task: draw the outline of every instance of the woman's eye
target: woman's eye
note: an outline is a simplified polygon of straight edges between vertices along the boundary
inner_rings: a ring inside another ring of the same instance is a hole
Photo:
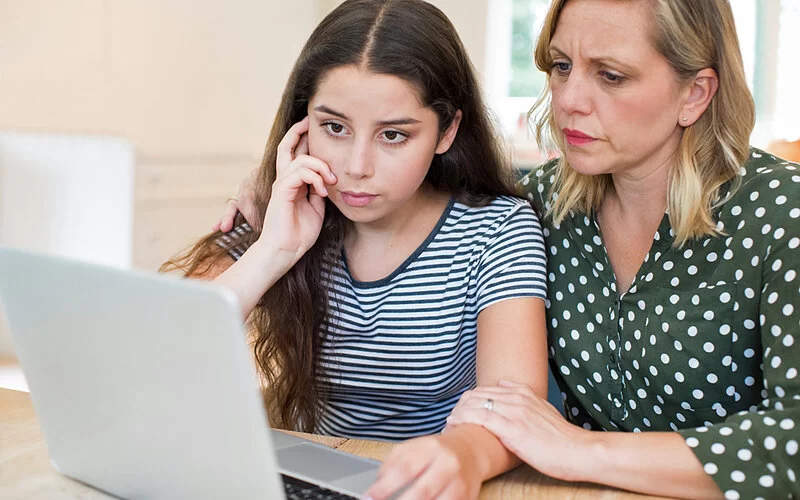
[[[601,75],[604,79],[610,83],[619,83],[623,81],[624,81],[625,77],[624,76],[613,73],[607,71],[603,71],[602,70]]]
[[[552,65],[552,67],[559,73],[565,73],[569,71],[571,67],[570,63],[564,62],[557,62]]]

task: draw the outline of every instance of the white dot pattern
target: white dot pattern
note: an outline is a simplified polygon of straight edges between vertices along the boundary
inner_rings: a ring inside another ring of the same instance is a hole
[[[543,219],[548,257],[548,341],[553,372],[561,390],[568,419],[586,429],[631,431],[677,431],[727,498],[786,498],[790,491],[800,499],[800,488],[794,477],[800,466],[798,450],[800,415],[800,349],[796,348],[800,322],[796,306],[800,301],[800,167],[754,149],[742,172],[742,185],[715,213],[722,235],[694,240],[679,248],[672,247],[674,237],[666,214],[653,239],[652,246],[626,294],[618,296],[614,274],[594,215],[573,214],[556,226],[549,217]],[[523,191],[541,214],[556,200],[551,192],[553,161],[528,175]]]

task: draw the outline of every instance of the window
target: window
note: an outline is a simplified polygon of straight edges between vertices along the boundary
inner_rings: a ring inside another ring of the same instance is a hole
[[[766,147],[773,139],[800,139],[800,94],[795,90],[800,77],[800,66],[794,53],[800,45],[800,0],[730,0],[737,27],[748,84],[756,102],[757,124],[750,141],[757,147]],[[544,75],[533,64],[532,53],[550,1],[546,0],[487,0],[489,4],[486,86],[490,104],[497,114],[504,132],[513,146],[515,162],[522,167],[540,162],[539,153],[527,123],[527,114],[545,83]]]
[[[539,153],[527,123],[527,114],[545,84],[545,75],[536,68],[533,59],[533,49],[549,5],[549,0],[489,0],[489,24],[487,34],[488,47],[487,54],[486,88],[490,104],[495,111],[505,134],[513,146],[514,160],[519,166],[531,165],[539,162]]]

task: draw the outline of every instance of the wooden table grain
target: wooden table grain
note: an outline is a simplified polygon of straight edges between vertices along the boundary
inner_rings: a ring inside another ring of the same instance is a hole
[[[45,445],[28,393],[4,389],[0,389],[0,498],[7,499],[106,499],[111,497],[97,490],[61,475],[50,465]],[[480,495],[480,499],[577,499],[638,500],[653,498],[591,484],[562,482],[548,477],[525,465],[484,483]],[[382,460],[392,447],[391,443],[294,433],[339,450],[366,457]]]

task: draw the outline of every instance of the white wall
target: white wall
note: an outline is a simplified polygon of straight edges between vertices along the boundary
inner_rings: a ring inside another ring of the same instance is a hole
[[[19,133],[0,133],[0,244],[128,269],[132,264],[134,164],[133,150],[127,140],[112,137]]]
[[[473,64],[480,75],[484,73],[486,66],[486,37],[487,19],[490,0],[427,0],[439,8],[450,18],[459,34]],[[344,0],[318,0],[318,15],[320,19]]]

